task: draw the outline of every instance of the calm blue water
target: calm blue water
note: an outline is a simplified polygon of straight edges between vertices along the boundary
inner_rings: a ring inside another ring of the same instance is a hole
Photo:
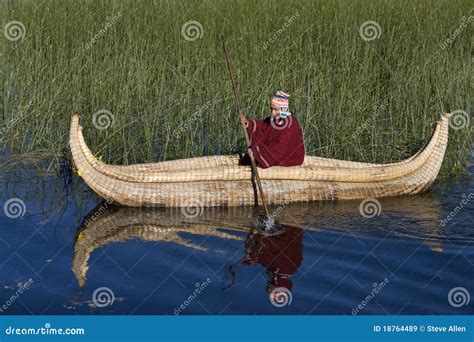
[[[368,219],[360,214],[359,202],[288,205],[279,213],[279,222],[291,225],[284,234],[274,237],[264,237],[250,233],[251,208],[197,210],[195,219],[179,210],[163,210],[120,208],[101,202],[78,177],[64,172],[61,177],[46,175],[32,167],[19,166],[18,170],[0,174],[0,306],[0,314],[199,314],[203,315],[234,314],[363,314],[474,314],[474,200],[460,202],[474,192],[474,182],[465,178],[435,184],[430,192],[419,196],[380,200],[380,216]],[[279,308],[272,304],[267,293],[276,286],[292,289],[282,297],[284,305],[291,298],[291,303]],[[4,205],[13,199],[20,204],[20,212],[6,211]],[[464,288],[455,295],[448,298],[451,290],[458,287]],[[452,211],[454,216],[444,225],[440,224]],[[19,286],[25,289],[18,295]]]

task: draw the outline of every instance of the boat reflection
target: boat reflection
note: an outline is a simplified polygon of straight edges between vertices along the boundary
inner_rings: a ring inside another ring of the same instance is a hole
[[[440,225],[440,206],[437,200],[429,195],[415,198],[394,198],[380,201],[381,212],[379,217],[372,219],[362,217],[359,211],[360,202],[292,204],[271,209],[278,213],[278,221],[286,228],[284,233],[274,236],[263,236],[254,229],[252,223],[255,212],[252,208],[246,207],[216,208],[199,208],[191,213],[179,208],[173,209],[117,207],[103,201],[87,215],[78,229],[74,243],[74,254],[72,269],[80,287],[84,287],[89,269],[90,257],[94,250],[109,244],[122,242],[135,238],[147,241],[158,241],[175,243],[190,248],[205,251],[205,246],[193,243],[182,236],[186,233],[243,241],[247,253],[234,265],[259,265],[265,268],[268,274],[267,290],[270,294],[275,287],[292,288],[291,275],[295,273],[303,261],[303,236],[305,231],[338,230],[358,236],[369,236],[381,231],[389,231],[394,234],[394,238],[420,239],[434,251],[443,252],[443,237],[445,233]],[[400,218],[401,225],[392,224]]]

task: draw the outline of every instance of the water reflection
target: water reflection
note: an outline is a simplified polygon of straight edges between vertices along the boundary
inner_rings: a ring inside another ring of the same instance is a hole
[[[303,229],[300,227],[284,225],[284,230],[281,234],[274,236],[267,236],[260,234],[256,229],[252,231],[245,243],[246,250],[246,254],[243,259],[238,263],[241,265],[253,265],[258,264],[266,269],[268,278],[266,289],[272,303],[278,300],[274,297],[277,292],[282,292],[282,289],[291,292],[293,285],[291,276],[296,273],[302,263],[303,257]],[[289,299],[284,297],[284,301]]]
[[[444,232],[439,224],[440,216],[440,206],[436,199],[430,196],[424,196],[409,201],[405,198],[381,200],[382,213],[376,220],[362,218],[359,211],[359,202],[352,202],[316,204],[293,204],[273,209],[279,211],[278,219],[285,228],[284,233],[274,236],[262,236],[251,224],[256,213],[253,209],[245,207],[229,208],[203,208],[197,217],[189,217],[180,209],[164,209],[117,207],[104,201],[86,215],[77,231],[74,243],[74,253],[72,268],[80,287],[85,286],[91,254],[97,249],[112,243],[118,243],[136,238],[146,241],[166,242],[180,245],[192,249],[204,251],[208,248],[203,244],[196,244],[185,238],[186,233],[223,239],[240,240],[245,247],[245,254],[229,268],[234,277],[237,266],[259,265],[267,270],[268,278],[267,289],[269,293],[276,287],[284,287],[291,290],[293,286],[291,275],[295,273],[303,261],[303,230],[318,231],[325,229],[344,231],[355,236],[371,237],[384,230],[390,230],[394,239],[408,238],[413,239],[420,239],[435,252],[442,252]],[[451,235],[450,242],[455,240]],[[400,224],[396,225],[399,217]]]

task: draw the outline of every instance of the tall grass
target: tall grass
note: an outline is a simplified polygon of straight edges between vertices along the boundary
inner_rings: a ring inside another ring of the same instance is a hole
[[[291,93],[291,106],[301,120],[308,154],[359,161],[387,163],[405,158],[417,151],[428,140],[441,113],[460,109],[469,112],[472,80],[470,45],[473,24],[467,25],[445,49],[441,46],[459,26],[463,17],[472,14],[469,1],[432,0],[420,1],[273,1],[231,1],[219,0],[197,1],[56,1],[2,1],[3,25],[13,20],[21,21],[27,30],[24,38],[15,42],[3,39],[2,70],[3,104],[1,116],[6,146],[12,154],[46,148],[60,155],[66,152],[71,111],[80,111],[86,139],[94,152],[101,155],[104,161],[116,163],[131,163],[218,154],[233,153],[243,147],[243,138],[219,39],[221,33],[227,37],[236,69],[245,109],[250,118],[262,118],[269,114],[269,98],[275,90],[282,89]],[[442,172],[446,174],[459,170],[471,149],[472,126],[451,133],[449,146]],[[113,126],[99,131],[92,124],[93,113],[104,109],[111,111],[114,117]],[[369,20],[376,21],[381,27],[380,38],[364,41],[358,32],[361,24]],[[202,37],[190,42],[182,36],[182,25],[192,20],[199,22],[203,28]]]

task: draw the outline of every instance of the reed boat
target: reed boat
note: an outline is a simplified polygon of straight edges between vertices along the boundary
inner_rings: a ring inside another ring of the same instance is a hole
[[[70,147],[74,164],[78,173],[89,187],[100,196],[126,206],[177,207],[200,207],[257,205],[258,195],[252,177],[251,167],[247,166],[238,166],[239,155],[211,156],[133,165],[109,165],[97,159],[86,144],[80,124],[80,115],[73,112],[70,131]],[[352,200],[416,194],[427,190],[436,179],[444,157],[448,141],[450,113],[446,113],[441,116],[430,140],[425,147],[411,157],[400,162],[388,164],[375,164],[324,158],[306,155],[303,165],[294,167],[273,167],[266,169],[258,169],[268,204],[280,205],[295,202],[306,202],[332,200]]]

